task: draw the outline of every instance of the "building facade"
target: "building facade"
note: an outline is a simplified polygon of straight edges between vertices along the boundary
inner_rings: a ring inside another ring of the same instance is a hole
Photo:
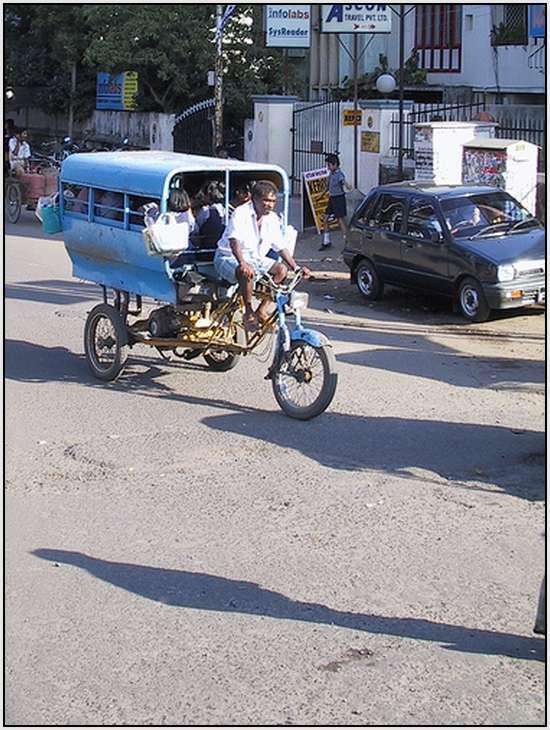
[[[546,100],[545,77],[545,34],[546,6],[539,4],[471,4],[443,3],[439,4],[405,5],[405,59],[417,52],[418,66],[426,71],[426,85],[434,91],[434,100],[457,99],[483,93],[488,104],[544,104]],[[347,78],[353,77],[353,65],[351,57],[352,39],[350,35],[325,34],[320,31],[319,6],[312,6],[312,44],[310,58],[310,99],[325,98]],[[359,76],[370,73],[378,66],[380,55],[387,56],[390,69],[399,69],[399,19],[395,11],[392,21],[392,33],[378,35],[363,33],[358,36]]]

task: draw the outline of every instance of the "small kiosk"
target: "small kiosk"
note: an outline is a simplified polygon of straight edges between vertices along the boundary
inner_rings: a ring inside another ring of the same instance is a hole
[[[491,138],[495,136],[496,123],[479,121],[465,122],[449,122],[424,122],[415,124],[414,150],[415,156],[415,180],[434,181],[437,185],[454,184],[461,184],[462,178],[462,145],[476,137]]]
[[[522,204],[531,214],[536,215],[537,162],[538,152],[538,146],[522,140],[502,139],[490,139],[477,137],[463,144],[462,173],[462,183],[467,184],[478,184],[495,186],[506,191]]]

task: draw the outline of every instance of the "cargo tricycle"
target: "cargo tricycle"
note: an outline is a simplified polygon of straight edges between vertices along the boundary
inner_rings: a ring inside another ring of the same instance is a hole
[[[338,381],[332,345],[324,335],[302,325],[302,313],[307,304],[307,293],[296,291],[304,273],[299,269],[278,284],[268,274],[255,281],[254,297],[259,301],[270,300],[272,314],[252,333],[243,326],[244,302],[236,284],[219,278],[212,263],[215,251],[201,248],[200,240],[177,256],[154,253],[146,242],[144,212],[153,202],[163,214],[172,190],[184,188],[192,198],[201,187],[210,180],[224,183],[226,225],[232,192],[245,183],[269,179],[278,188],[278,208],[284,233],[288,225],[289,183],[285,170],[274,165],[156,151],[103,152],[71,155],[62,164],[60,182],[60,213],[66,249],[72,261],[74,277],[100,284],[104,300],[89,312],[84,330],[84,348],[90,370],[99,380],[112,381],[122,373],[130,349],[139,344],[155,348],[164,359],[191,360],[200,356],[213,371],[230,371],[241,358],[272,344],[273,350],[266,378],[271,381],[275,399],[285,414],[304,421],[322,413],[332,401]]]
[[[6,218],[11,223],[17,223],[20,217],[23,205],[32,210],[36,207],[39,198],[54,195],[58,189],[58,169],[54,166],[50,165],[38,160],[31,159],[25,171],[18,174],[12,172],[6,177],[4,185],[5,195],[4,205]]]

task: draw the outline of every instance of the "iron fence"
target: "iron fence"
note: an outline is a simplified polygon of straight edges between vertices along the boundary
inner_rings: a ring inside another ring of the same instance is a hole
[[[496,138],[522,140],[535,144],[539,147],[538,166],[538,171],[544,171],[545,167],[546,132],[545,125],[543,120],[532,120],[528,119],[518,120],[509,120],[503,119],[496,129]]]
[[[292,194],[298,194],[300,190],[302,175],[305,171],[319,168],[325,165],[325,155],[332,152],[337,153],[339,144],[340,101],[326,101],[302,106],[296,105],[293,114],[292,132],[293,136],[292,155]]]
[[[412,111],[404,116],[403,127],[403,148],[405,157],[414,159],[414,125],[419,122],[434,121],[470,121],[480,112],[486,109],[486,101],[477,101],[466,104],[415,104]],[[511,107],[503,107],[502,116],[492,106],[490,111],[497,123],[495,134],[496,138],[522,140],[533,143],[539,147],[538,165],[540,171],[545,170],[545,158],[546,132],[544,120],[510,115]],[[390,151],[393,156],[397,156],[399,148],[398,141],[399,120],[397,111],[392,115],[391,128],[391,146]]]
[[[404,156],[414,160],[414,125],[419,122],[440,121],[469,121],[479,112],[485,110],[485,101],[477,101],[479,102],[449,104],[433,103],[418,103],[413,106],[413,110],[404,116],[403,125],[403,146]],[[391,144],[390,151],[392,155],[397,156],[399,149],[399,115],[397,111],[392,115],[391,126]]]

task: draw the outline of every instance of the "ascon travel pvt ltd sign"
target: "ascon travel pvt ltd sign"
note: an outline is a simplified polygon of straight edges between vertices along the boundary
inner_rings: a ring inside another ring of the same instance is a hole
[[[266,5],[266,46],[275,47],[283,47],[306,48],[310,46],[310,5]]]
[[[343,4],[322,4],[321,9],[321,32],[342,33],[391,33],[391,10],[389,5],[383,4],[349,5]]]

